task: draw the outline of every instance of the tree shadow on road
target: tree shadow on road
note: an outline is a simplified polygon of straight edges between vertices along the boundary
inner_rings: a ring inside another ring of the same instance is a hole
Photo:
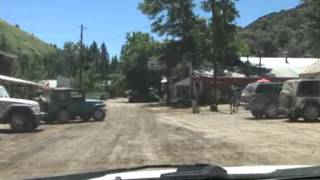
[[[167,103],[163,102],[156,102],[154,103],[147,103],[143,104],[143,107],[152,108],[159,108],[164,107],[162,108],[177,109],[190,109],[191,107],[186,105],[180,104],[172,104],[168,105]]]
[[[0,134],[29,134],[38,133],[43,131],[43,129],[38,129],[30,131],[21,132],[17,132],[10,129],[0,129]]]
[[[279,116],[281,117],[270,118],[262,117],[264,118],[249,117],[244,118],[247,120],[256,121],[264,121],[275,120],[273,121],[279,120],[283,120],[288,118],[284,116]]]
[[[69,120],[71,121],[63,122],[56,122],[50,123],[42,122],[39,124],[44,125],[58,125],[73,124],[82,124],[89,123],[87,124],[92,123],[100,123],[104,121],[97,121],[89,120],[91,121],[77,120]]]
[[[300,119],[302,120],[291,121],[293,120],[287,120],[284,122],[291,123],[299,123],[303,124],[301,123],[308,124],[314,124],[312,123],[316,124],[314,123],[320,123],[320,121],[318,120],[311,121],[307,121]]]

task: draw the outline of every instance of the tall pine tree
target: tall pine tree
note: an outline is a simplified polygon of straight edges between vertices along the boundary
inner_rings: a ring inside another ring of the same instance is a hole
[[[106,43],[102,43],[101,47],[100,56],[100,63],[98,63],[99,68],[98,68],[101,75],[101,77],[105,78],[110,71],[109,67],[110,61],[109,52],[108,54],[107,48],[105,44]]]
[[[118,72],[120,67],[119,66],[119,61],[117,56],[113,56],[110,64],[110,72],[113,73],[117,73]]]

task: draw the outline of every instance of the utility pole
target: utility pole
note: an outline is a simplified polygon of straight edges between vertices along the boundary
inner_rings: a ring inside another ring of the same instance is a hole
[[[216,1],[214,0],[210,0],[211,9],[212,15],[212,49],[213,67],[213,89],[214,101],[212,105],[211,106],[211,111],[216,112],[218,111],[217,94],[217,59],[218,57],[216,37],[217,33],[217,18]]]
[[[84,29],[83,25],[81,25],[80,36],[80,56],[79,54],[80,58],[79,57],[80,61],[80,65],[79,78],[79,84],[81,90],[82,88],[82,82],[83,66],[83,53],[82,55],[83,47],[83,29]]]

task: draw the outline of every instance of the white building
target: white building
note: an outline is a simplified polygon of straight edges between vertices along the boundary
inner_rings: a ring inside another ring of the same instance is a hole
[[[316,79],[320,79],[320,62],[318,61],[309,66],[305,68],[304,69],[300,74],[300,78],[307,78]]]

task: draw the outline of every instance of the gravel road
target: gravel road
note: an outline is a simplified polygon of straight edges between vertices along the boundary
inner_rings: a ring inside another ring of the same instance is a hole
[[[77,122],[64,124],[42,125],[37,133],[12,134],[6,125],[0,125],[0,179],[15,179],[59,175],[65,174],[145,165],[164,164],[216,163],[224,166],[286,164],[314,164],[320,161],[319,145],[320,132],[319,134],[320,123],[290,123],[283,119],[278,119],[258,121],[251,118],[247,112],[242,111],[236,115],[231,115],[222,112],[217,114],[210,113],[207,109],[202,109],[202,113],[198,115],[192,115],[190,109],[175,109],[164,107],[152,106],[148,104],[127,104],[124,99],[108,101],[108,114],[105,122]]]

